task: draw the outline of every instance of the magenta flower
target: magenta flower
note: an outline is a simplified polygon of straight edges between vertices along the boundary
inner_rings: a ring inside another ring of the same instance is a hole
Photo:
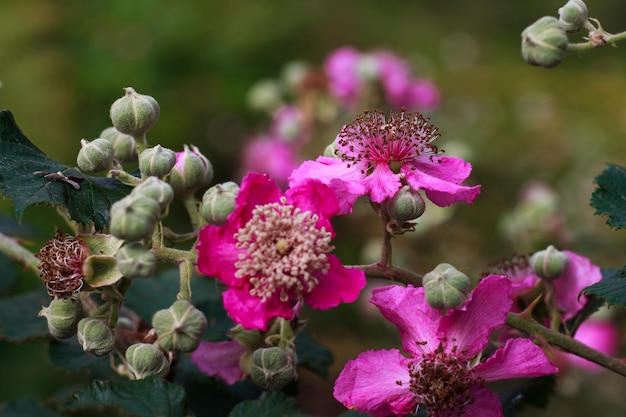
[[[447,206],[459,201],[470,203],[480,194],[480,186],[467,186],[461,185],[471,172],[471,165],[460,158],[441,156],[437,147],[431,143],[439,136],[436,126],[428,125],[428,120],[419,114],[408,114],[403,111],[399,114],[391,113],[389,118],[376,110],[357,117],[353,122],[344,126],[336,140],[338,158],[320,157],[315,161],[307,161],[292,172],[289,181],[292,186],[300,183],[309,178],[315,178],[331,186],[337,193],[342,206],[351,206],[358,196],[369,195],[372,201],[378,203],[394,196],[400,187],[406,182],[416,190],[424,190],[427,196],[432,202],[441,207]]]
[[[243,157],[241,165],[241,172],[245,173],[252,172],[266,173],[278,183],[282,188],[286,188],[289,176],[293,170],[298,167],[299,161],[295,151],[287,142],[281,139],[265,136],[258,136],[246,143],[243,150]]]
[[[224,380],[227,384],[232,385],[243,378],[244,374],[240,366],[240,357],[248,352],[246,348],[234,340],[220,342],[211,342],[201,341],[198,347],[193,353],[191,359],[198,367],[203,372],[210,376],[218,376]]]
[[[548,359],[541,348],[528,339],[518,338],[510,339],[485,360],[481,360],[481,353],[487,345],[491,331],[504,323],[512,301],[510,296],[511,282],[504,277],[492,275],[482,280],[463,308],[449,311],[444,315],[426,304],[423,288],[390,286],[374,290],[372,300],[386,318],[398,327],[402,338],[402,347],[408,357],[396,349],[363,352],[357,359],[348,362],[335,383],[334,396],[348,408],[382,417],[390,415],[404,416],[415,412],[418,407],[423,408],[433,417],[469,416],[474,417],[499,417],[503,415],[501,404],[497,395],[484,385],[485,382],[512,378],[533,377],[554,373],[558,370]]]
[[[303,112],[299,107],[292,105],[286,105],[281,107],[274,112],[269,130],[270,136],[283,140],[288,143],[292,144],[294,148],[298,148],[308,142],[310,136],[310,132],[306,125]]]
[[[351,47],[342,47],[332,52],[327,58],[324,64],[324,70],[328,79],[328,86],[330,95],[334,97],[343,104],[348,107],[353,107],[357,102],[363,87],[363,81],[359,75],[359,63],[361,59],[361,55],[359,51]]]
[[[580,325],[575,334],[574,339],[594,349],[610,356],[614,356],[618,353],[619,347],[620,333],[616,325],[609,321],[591,318],[585,321]],[[598,365],[576,355],[559,351],[555,351],[559,359],[563,359],[566,363],[590,372],[598,372],[603,370],[604,368]]]
[[[339,208],[335,194],[325,185],[313,179],[287,190],[283,196],[277,185],[266,175],[250,173],[243,180],[234,211],[224,226],[207,226],[200,230],[198,248],[198,268],[203,274],[220,279],[228,288],[223,294],[224,305],[230,317],[245,328],[266,330],[269,321],[276,317],[293,318],[295,305],[301,300],[313,308],[324,309],[334,307],[343,302],[353,302],[365,284],[364,273],[357,269],[344,267],[336,256],[331,254],[333,247],[330,243],[334,233],[329,219],[337,213]]]

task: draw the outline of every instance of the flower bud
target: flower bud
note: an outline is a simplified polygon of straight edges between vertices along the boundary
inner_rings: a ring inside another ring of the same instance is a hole
[[[128,278],[150,278],[154,273],[157,261],[156,257],[152,252],[148,250],[139,242],[131,242],[121,248],[115,256],[118,268],[123,275]]]
[[[112,351],[115,344],[115,338],[113,332],[106,322],[102,320],[94,318],[82,318],[78,324],[77,337],[78,341],[82,346],[84,351],[91,353],[97,356],[103,356],[108,354]]]
[[[528,64],[549,68],[554,67],[561,63],[565,56],[568,43],[568,38],[564,27],[559,20],[554,17],[544,16],[528,27],[522,33],[522,55],[524,59]]]
[[[160,112],[160,108],[156,100],[150,96],[137,93],[132,87],[124,88],[126,95],[116,100],[112,105],[110,111],[110,116],[114,127],[121,132],[135,137],[142,136],[157,122]]]
[[[143,178],[151,176],[162,177],[169,174],[176,162],[176,153],[170,149],[164,148],[159,145],[154,147],[145,149],[139,156],[139,167]]]
[[[421,216],[425,210],[425,203],[419,192],[408,185],[403,185],[394,196],[386,201],[386,209],[391,219],[400,225],[404,223],[415,219]]]
[[[250,370],[251,379],[258,385],[265,389],[275,391],[279,391],[292,381],[297,378],[297,372],[295,366],[295,355],[279,347],[270,347],[255,350],[252,356],[252,364]]]
[[[239,324],[229,330],[229,334],[231,338],[252,352],[258,348],[263,344],[263,335],[260,330],[256,329],[246,329],[241,325]]]
[[[174,166],[171,171],[169,182],[175,193],[180,194],[187,192],[193,192],[203,186],[210,184],[213,178],[214,173],[212,165],[208,159],[199,151],[197,147],[193,146],[184,145],[184,151],[176,153],[176,161]]]
[[[140,240],[151,236],[160,217],[160,207],[157,201],[151,198],[131,194],[116,202],[112,205],[110,211],[111,215],[110,232],[116,237],[120,239],[132,241]]]
[[[127,363],[128,369],[131,375],[132,379],[139,380],[154,375],[165,376],[169,371],[170,365],[168,360],[161,350],[156,345],[143,343],[137,343],[128,347],[125,356]]]
[[[202,200],[201,214],[204,220],[209,224],[219,226],[225,224],[229,215],[233,212],[236,204],[235,201],[239,191],[239,185],[234,182],[227,182],[213,186],[204,193]]]
[[[168,206],[172,201],[174,197],[174,192],[171,186],[166,182],[159,179],[158,177],[150,176],[145,179],[138,185],[134,188],[131,194],[135,195],[139,195],[153,199],[157,201],[162,209]]]
[[[114,152],[113,145],[107,139],[101,138],[97,138],[90,142],[84,139],[80,141],[82,146],[77,157],[77,164],[80,169],[87,172],[93,172],[104,171],[109,169],[114,158]]]
[[[530,259],[530,263],[536,275],[543,279],[550,281],[557,279],[565,272],[569,264],[569,257],[563,252],[557,250],[554,246],[550,245],[545,250],[539,251],[533,254]]]
[[[76,301],[70,298],[66,299],[55,299],[51,300],[50,305],[42,308],[38,315],[46,318],[48,325],[48,329],[51,335],[58,339],[65,339],[75,335],[77,328],[77,324],[82,314],[82,307],[80,301]]]
[[[157,342],[158,346],[165,350],[169,351],[192,352],[197,348],[201,337],[207,327],[208,323],[204,314],[196,308],[187,300],[176,300],[170,308],[157,311],[152,318],[152,325],[158,336]]]
[[[323,155],[324,157],[335,158],[339,158],[339,154],[336,140],[335,140],[329,144],[325,149]]]
[[[109,140],[113,146],[115,160],[116,159],[121,162],[137,162],[137,145],[135,139],[131,136],[120,132],[114,127],[109,127],[101,132],[100,137]]]
[[[586,4],[581,0],[569,0],[564,6],[558,9],[559,16],[559,20],[563,25],[567,32],[575,32],[583,28],[584,24],[588,19],[588,10]]]
[[[441,263],[434,270],[424,275],[423,280],[423,285],[427,302],[433,309],[444,310],[462,307],[467,300],[469,292],[470,281],[466,275],[447,263]]]

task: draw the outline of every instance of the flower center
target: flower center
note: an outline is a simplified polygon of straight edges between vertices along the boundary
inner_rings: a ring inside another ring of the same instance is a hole
[[[252,217],[243,228],[239,229],[235,235],[237,249],[246,249],[246,253],[241,253],[235,265],[237,269],[235,276],[239,278],[248,277],[251,285],[250,294],[260,297],[264,301],[278,293],[281,301],[285,302],[292,298],[300,298],[314,289],[318,283],[315,272],[328,273],[329,263],[326,254],[334,250],[330,244],[331,234],[323,227],[319,229],[315,226],[318,220],[317,215],[287,204],[284,196],[280,202],[257,206],[252,213]]]
[[[461,416],[465,407],[474,402],[473,389],[482,383],[481,379],[474,376],[471,371],[468,361],[446,352],[441,347],[437,351],[424,354],[421,362],[413,362],[409,364],[410,387],[416,403],[424,406],[432,417],[446,417]]]
[[[70,236],[66,236],[60,229],[55,234],[53,238],[46,243],[35,256],[40,260],[38,268],[49,295],[54,298],[61,298],[65,299],[73,296],[82,288],[83,284],[84,276],[82,272],[82,266],[83,260],[88,256],[88,250],[85,244],[80,240]]]
[[[440,136],[435,126],[427,124],[429,120],[418,113],[413,114],[407,113],[403,110],[399,114],[391,113],[387,121],[384,113],[377,111],[369,111],[359,116],[349,124],[344,126],[338,137],[338,142],[343,149],[336,151],[348,167],[358,163],[365,163],[368,168],[361,170],[364,175],[378,163],[386,163],[397,173],[399,167],[411,163],[419,157],[427,157],[432,158],[440,153],[439,149],[431,143]]]

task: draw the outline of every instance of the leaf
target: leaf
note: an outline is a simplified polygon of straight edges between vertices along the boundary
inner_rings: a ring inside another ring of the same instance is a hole
[[[295,342],[297,350],[298,365],[303,367],[315,373],[324,378],[328,376],[328,368],[334,361],[333,356],[331,351],[314,340],[305,329],[297,335]]]
[[[619,269],[602,269],[602,280],[594,284],[583,289],[581,293],[588,295],[594,295],[601,299],[606,301],[610,305],[626,306],[626,267]]]
[[[101,230],[110,223],[110,206],[130,192],[130,188],[115,179],[94,177],[85,175],[77,169],[62,164],[50,158],[39,149],[21,132],[9,110],[2,110],[0,114],[0,193],[11,198],[15,206],[15,215],[19,220],[30,205],[42,203],[65,207],[74,221],[84,224],[94,223],[96,230]],[[59,178],[47,178],[34,172],[53,173],[60,173],[72,182],[65,181]]]
[[[108,357],[98,357],[92,354],[86,353],[78,343],[74,336],[70,339],[64,340],[51,339],[49,343],[48,353],[52,363],[57,366],[69,370],[91,369],[95,371],[99,374],[108,373],[112,373],[110,362]]]
[[[77,408],[96,405],[103,406],[114,406],[122,408],[129,415],[143,417],[163,416],[174,417],[185,417],[188,412],[184,390],[178,385],[163,381],[158,375],[141,380],[123,381],[112,382],[96,380],[86,389],[75,393],[67,404],[68,408]]]
[[[3,272],[0,276],[0,295],[7,295],[12,287],[17,281],[19,275],[16,269],[16,262],[4,254],[0,254],[0,270]]]
[[[608,216],[607,224],[612,227],[619,229],[626,227],[626,169],[617,165],[609,164],[608,168],[603,171],[595,180],[597,187],[593,193],[591,199],[591,204],[596,210],[596,214]]]
[[[49,336],[46,319],[37,316],[43,305],[49,305],[50,298],[43,288],[31,292],[0,300],[0,339],[12,341],[22,341],[33,338]]]
[[[550,375],[526,380],[519,385],[510,389],[497,393],[503,406],[503,413],[504,417],[514,417],[518,415],[520,410],[526,405],[531,405],[537,408],[544,409],[548,404],[550,396],[554,391],[556,384],[555,376]]]
[[[22,400],[20,401],[16,401],[5,404],[0,408],[0,417],[64,417],[64,415],[43,407],[32,400]]]
[[[295,400],[281,393],[273,392],[265,392],[257,399],[244,401],[236,406],[231,412],[230,417],[274,417],[278,416],[285,417],[310,417],[309,414],[301,410]]]

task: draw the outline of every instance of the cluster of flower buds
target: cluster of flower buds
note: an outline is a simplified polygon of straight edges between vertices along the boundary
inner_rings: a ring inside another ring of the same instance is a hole
[[[423,284],[426,300],[429,306],[440,311],[444,311],[451,309],[461,308],[466,303],[470,288],[469,277],[451,265],[446,263],[441,263],[433,270],[423,276]]]

